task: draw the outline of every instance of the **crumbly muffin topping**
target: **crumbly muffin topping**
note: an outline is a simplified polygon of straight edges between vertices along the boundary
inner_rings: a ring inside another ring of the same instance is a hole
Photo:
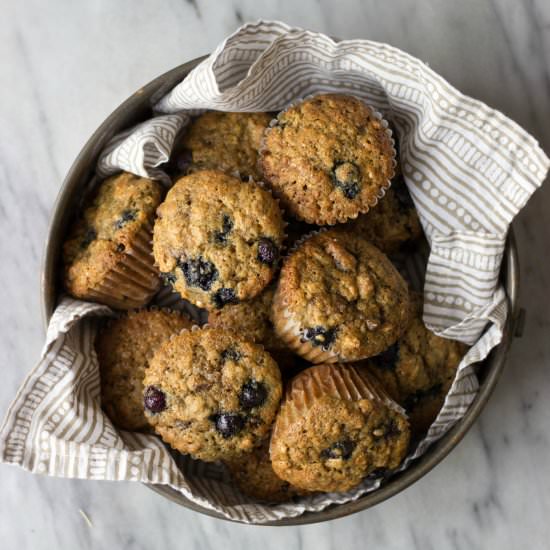
[[[78,297],[84,297],[123,257],[126,251],[132,247],[137,234],[153,219],[155,210],[161,201],[162,193],[160,185],[154,181],[123,172],[108,179],[101,183],[95,195],[80,217],[72,227],[63,249],[64,271],[65,286],[70,293]]]
[[[386,256],[363,238],[354,234],[332,230],[315,234],[308,238],[288,257],[283,266],[274,300],[274,308],[284,312],[300,333],[302,341],[324,349],[345,362],[377,354],[396,341],[406,328],[409,317],[409,306],[407,285]],[[276,318],[276,332],[283,337],[286,329]]]
[[[179,293],[197,306],[212,309],[254,297],[270,282],[276,269],[284,235],[284,222],[277,202],[270,193],[253,182],[243,183],[236,178],[217,171],[200,171],[179,179],[169,192],[164,202],[158,209],[158,218],[154,230],[154,257],[161,271]]]
[[[280,372],[272,357],[260,346],[247,341],[229,331],[208,327],[204,329],[184,332],[161,345],[151,361],[144,380],[144,395],[146,416],[158,434],[175,449],[206,461],[229,460],[250,451],[261,443],[269,431],[279,405],[282,392]]]
[[[266,113],[250,113],[208,112],[195,119],[184,136],[182,142],[182,147],[176,154],[176,163],[182,173],[206,169],[218,169],[230,174],[239,173],[241,177],[247,179],[251,177],[255,180],[261,179],[261,173],[258,168],[258,152],[264,131],[271,119],[270,115]]]
[[[237,304],[227,306],[222,309],[210,311],[208,317],[208,325],[235,331],[244,338],[263,345],[275,360],[285,377],[291,377],[299,370],[308,364],[291,350],[284,341],[277,336],[271,317],[274,288],[270,287],[254,298]]]
[[[97,337],[96,348],[100,369],[102,405],[113,423],[121,429],[130,430],[143,430],[149,426],[144,414],[143,403],[143,378],[150,359],[160,344],[185,328],[190,328],[192,323],[185,315],[162,310],[139,310],[107,323]]]
[[[278,477],[274,472],[269,454],[269,439],[266,439],[262,445],[251,453],[246,455],[246,459],[240,458],[226,463],[233,480],[241,492],[250,497],[261,501],[272,502],[282,502],[291,500],[293,497],[304,494],[305,492],[293,486],[286,481]]]
[[[421,236],[422,230],[415,207],[402,176],[398,175],[392,180],[392,184],[378,204],[372,208],[365,214],[359,215],[357,219],[341,226],[342,230],[359,233],[387,254],[397,251],[403,243],[414,240]]]
[[[406,454],[409,441],[409,427],[405,416],[396,406],[390,406],[378,388],[372,393],[367,390],[371,383],[366,372],[348,366],[334,365],[321,365],[307,369],[294,378],[288,388],[275,424],[270,449],[273,468],[278,476],[303,489],[313,491],[346,491],[357,485],[367,475],[380,469],[395,469]]]
[[[310,98],[280,113],[274,126],[267,130],[260,155],[260,165],[267,180],[287,211],[301,220],[322,225],[343,222],[369,210],[370,205],[374,203],[382,188],[386,188],[394,173],[394,150],[385,123],[375,117],[372,110],[356,97],[336,94],[325,94]]]
[[[269,350],[285,349],[287,345],[276,336],[271,318],[271,310],[274,292],[274,288],[269,288],[253,299],[233,305],[229,305],[222,309],[209,312],[208,319],[208,323],[212,326],[236,331],[244,338],[263,345]]]
[[[364,362],[382,383],[388,394],[406,409],[411,421],[411,427],[417,435],[426,431],[436,417],[443,404],[446,395],[454,379],[458,365],[466,351],[466,346],[460,342],[437,336],[426,328],[422,320],[422,297],[414,294],[412,322],[403,336],[392,346],[379,355]]]

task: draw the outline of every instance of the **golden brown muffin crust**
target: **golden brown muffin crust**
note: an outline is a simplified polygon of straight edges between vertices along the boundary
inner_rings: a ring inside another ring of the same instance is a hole
[[[335,94],[324,94],[307,99],[279,114],[275,125],[266,131],[264,143],[260,152],[260,165],[267,180],[287,211],[301,220],[322,225],[343,222],[369,210],[370,205],[374,204],[382,188],[387,188],[394,173],[395,151],[385,123],[374,116],[373,111],[357,98],[351,96]]]
[[[392,181],[392,185],[386,192],[384,197],[379,200],[378,204],[370,209],[366,214],[360,214],[357,219],[338,227],[345,231],[357,232],[375,245],[381,250],[386,253],[396,252],[405,242],[412,241],[422,236],[422,228],[415,208],[402,177],[398,176]]]
[[[293,497],[305,494],[306,492],[294,487],[286,481],[278,477],[274,471],[271,462],[269,454],[269,439],[266,439],[262,446],[256,449],[244,457],[226,463],[233,480],[241,492],[250,497],[261,501],[272,502],[281,502],[290,501]]]
[[[386,256],[363,238],[353,234],[333,230],[315,234],[306,239],[284,262],[274,300],[274,311],[286,311],[299,332],[303,341],[324,349],[343,362],[377,354],[396,341],[406,328],[409,318],[409,305],[407,285]],[[285,339],[285,321],[274,315],[275,327],[280,337]]]
[[[118,319],[108,322],[99,333],[96,342],[96,348],[100,369],[102,405],[110,418],[117,427],[127,430],[142,430],[149,427],[143,408],[143,379],[150,359],[160,344],[182,330],[192,326],[191,321],[182,314],[163,310],[139,310],[128,314]]]
[[[255,297],[271,281],[275,271],[284,236],[284,223],[281,211],[276,201],[269,192],[253,182],[245,183],[220,171],[201,171],[186,176],[178,180],[168,193],[166,199],[158,209],[158,218],[154,230],[154,257],[160,269],[183,297],[198,306],[211,309]]]
[[[209,325],[234,331],[243,337],[257,343],[262,344],[275,360],[285,377],[291,377],[299,370],[308,364],[298,356],[277,336],[271,317],[274,288],[270,287],[254,298],[234,305],[229,305],[221,309],[209,312],[208,319]]]
[[[420,295],[413,295],[413,316],[410,326],[402,337],[386,351],[361,363],[367,365],[378,378],[390,396],[403,406],[409,415],[413,432],[417,435],[423,434],[435,419],[441,407],[453,381],[459,364],[467,349],[465,345],[457,341],[439,337],[425,327],[422,318],[422,300]]]
[[[208,317],[208,323],[212,326],[236,331],[243,337],[254,342],[263,344],[269,350],[286,349],[286,344],[276,336],[271,317],[271,311],[274,293],[274,288],[270,287],[253,299],[233,305],[229,305],[220,310],[210,311]]]
[[[280,373],[276,363],[262,347],[247,341],[229,331],[207,327],[203,329],[183,332],[160,346],[151,360],[144,379],[146,415],[156,432],[170,445],[181,452],[206,461],[230,460],[259,446],[270,430],[281,398],[282,388]],[[148,407],[148,398],[152,403],[152,407]]]

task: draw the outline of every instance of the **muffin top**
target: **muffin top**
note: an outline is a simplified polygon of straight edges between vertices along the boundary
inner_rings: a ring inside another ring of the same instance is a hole
[[[274,293],[274,288],[270,287],[253,299],[233,305],[229,305],[220,310],[210,311],[208,317],[208,324],[212,326],[236,331],[245,339],[262,344],[269,350],[285,349],[287,345],[276,336],[271,318],[271,311]]]
[[[308,223],[323,225],[343,222],[369,210],[394,175],[395,153],[386,123],[378,118],[370,108],[355,97],[336,94],[326,94],[313,97],[287,109],[278,115],[276,124],[267,130],[260,153],[260,164],[265,178],[271,185],[275,195],[280,198],[284,208],[294,216]]]
[[[102,182],[80,218],[73,224],[63,248],[64,274],[65,286],[70,293],[78,297],[86,296],[89,290],[98,284],[112,268],[120,262],[125,252],[131,249],[138,234],[151,223],[154,213],[162,198],[162,190],[160,185],[153,181],[124,172]]]
[[[280,412],[275,423],[270,446],[272,465],[276,474],[299,488],[312,491],[346,491],[357,485],[367,475],[382,469],[396,469],[407,452],[409,440],[409,429],[407,420],[402,410],[390,401],[366,370],[342,365],[319,365],[305,370],[291,381],[285,393]]]
[[[179,144],[175,145],[175,164],[180,173],[186,173],[206,169],[218,169],[234,176],[236,172],[244,179],[251,177],[255,180],[261,179],[261,173],[258,168],[258,151],[264,131],[271,119],[267,113],[208,112],[195,119]]]
[[[267,436],[279,405],[282,392],[280,372],[273,359],[260,345],[254,344],[229,331],[213,328],[205,328],[198,330],[182,332],[158,348],[145,375],[144,405],[148,420],[165,441],[181,452],[206,461],[229,460],[253,449]]]
[[[396,252],[404,243],[419,238],[422,234],[422,230],[416,209],[401,174],[393,178],[391,186],[386,192],[384,197],[379,200],[378,204],[369,210],[366,214],[362,214],[347,224],[341,226],[342,230],[360,233],[368,240],[386,253]]]
[[[221,309],[210,311],[208,317],[208,322],[210,326],[233,330],[246,339],[263,345],[276,361],[285,378],[290,377],[306,365],[302,358],[295,354],[276,334],[271,317],[274,288],[270,287],[252,299],[233,305],[229,305]]]
[[[158,218],[154,230],[154,252],[155,260],[164,276],[182,296],[197,306],[209,309],[220,308],[227,304],[254,297],[270,282],[276,269],[284,235],[284,222],[278,203],[267,190],[252,182],[245,183],[220,171],[201,171],[186,176],[178,180],[168,193],[165,201],[158,209]]]
[[[282,339],[287,338],[289,327],[305,342],[316,348],[321,348],[340,361],[350,361],[378,354],[396,341],[406,328],[409,318],[409,302],[407,285],[387,257],[358,234],[344,233],[335,229],[310,235],[284,262],[274,300],[273,312],[276,331]]]
[[[192,326],[191,321],[184,315],[166,310],[139,310],[107,323],[97,336],[96,347],[100,369],[102,405],[113,423],[121,429],[130,430],[143,430],[149,426],[144,414],[143,401],[143,379],[148,363],[158,346],[172,335]]]
[[[241,492],[250,497],[261,501],[272,502],[279,502],[290,501],[293,497],[307,493],[280,478],[274,472],[269,454],[269,439],[266,439],[262,445],[249,454],[243,459],[242,457],[226,463],[226,465],[232,476],[233,480]]]
[[[405,334],[394,344],[382,353],[363,362],[375,374],[391,397],[399,403],[408,412],[413,432],[419,434],[426,431],[437,415],[455,376],[457,368],[467,348],[463,343],[437,336],[426,327],[422,320],[422,300],[420,295],[414,294],[412,301],[412,320]]]

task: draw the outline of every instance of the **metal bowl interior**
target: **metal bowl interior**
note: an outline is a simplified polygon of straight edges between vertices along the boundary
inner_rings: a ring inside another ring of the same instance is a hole
[[[45,324],[49,321],[57,301],[60,289],[58,277],[61,247],[67,226],[70,222],[83,190],[93,175],[98,156],[106,144],[116,133],[148,118],[152,115],[151,106],[189,73],[203,58],[197,58],[162,75],[134,93],[111,114],[94,133],[78,155],[65,178],[53,209],[43,257],[41,281],[42,311]],[[503,340],[479,366],[480,390],[466,415],[442,438],[404,472],[394,476],[379,489],[347,504],[335,505],[317,513],[305,513],[299,517],[284,519],[263,525],[296,525],[313,523],[342,517],[374,506],[408,487],[436,466],[462,439],[474,422],[487,402],[502,371],[513,334],[518,312],[519,271],[518,254],[513,232],[510,231],[505,252],[501,276],[510,304],[510,313],[505,327]],[[150,488],[182,506],[216,518],[227,519],[220,514],[196,504],[168,486],[149,485]]]

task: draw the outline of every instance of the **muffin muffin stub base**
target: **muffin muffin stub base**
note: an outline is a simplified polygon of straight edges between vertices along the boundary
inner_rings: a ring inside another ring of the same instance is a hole
[[[288,426],[301,417],[306,410],[319,398],[325,395],[348,401],[358,401],[362,399],[387,407],[407,418],[405,410],[389,396],[377,378],[367,369],[353,365],[331,364],[320,364],[309,368],[298,375],[291,381],[285,399],[285,404],[291,401],[296,414]]]
[[[152,226],[147,223],[135,236],[131,247],[126,249],[119,263],[115,265],[101,283],[89,290],[84,298],[103,303],[117,309],[130,309],[142,307],[153,297],[160,287],[161,283],[159,273],[154,264],[151,241]]]

